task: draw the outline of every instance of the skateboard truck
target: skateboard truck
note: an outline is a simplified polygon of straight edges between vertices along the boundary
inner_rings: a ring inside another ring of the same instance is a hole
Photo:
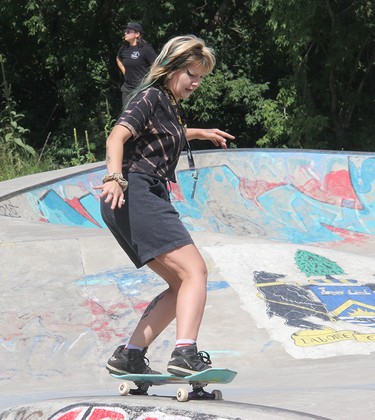
[[[221,391],[217,390],[212,391],[211,393],[204,390],[204,387],[208,384],[196,383],[191,383],[192,387],[193,387],[193,391],[189,392],[188,395],[188,400],[211,400],[215,399],[218,400],[222,400],[222,395]],[[177,399],[180,401],[187,401],[184,399],[179,399],[182,395],[180,397],[179,393],[181,389],[179,389],[177,395]]]
[[[128,383],[122,382],[119,387],[119,391],[121,395],[128,395],[126,394],[135,395],[148,395],[148,390],[151,385],[152,387],[152,383],[142,382],[134,382],[137,387],[136,389],[131,389]]]

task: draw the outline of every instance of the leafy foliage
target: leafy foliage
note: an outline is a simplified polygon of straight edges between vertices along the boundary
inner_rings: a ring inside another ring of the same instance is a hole
[[[374,127],[373,121],[375,84],[374,79],[375,47],[375,3],[366,0],[350,1],[329,0],[323,1],[273,0],[255,1],[253,6],[269,14],[268,25],[273,31],[275,45],[283,55],[285,61],[290,67],[290,72],[278,81],[280,92],[275,99],[279,109],[284,109],[287,118],[285,126],[290,128],[286,133],[292,147],[299,143],[303,147],[312,147],[338,149],[374,150],[375,133],[370,134],[370,127]],[[284,90],[290,98],[288,106],[283,108],[280,94]]]
[[[140,0],[133,2],[114,0],[3,0],[0,4],[0,51],[7,66],[8,86],[12,86],[11,96],[3,90],[4,109],[0,112],[2,127],[14,128],[11,144],[29,155],[45,146],[44,157],[53,152],[56,164],[75,164],[87,160],[104,158],[106,137],[121,109],[120,87],[122,76],[117,68],[115,58],[122,41],[122,28],[128,21],[140,21],[145,29],[145,37],[158,52],[171,36],[190,33],[200,36],[215,50],[217,58],[216,71],[205,79],[200,89],[184,104],[190,125],[218,127],[227,130],[236,136],[236,147],[280,147],[367,150],[375,150],[374,122],[375,98],[375,10],[374,3],[368,0],[211,0]],[[71,134],[76,127],[80,138],[86,130],[90,148],[84,139],[76,144]],[[207,142],[196,142],[195,147],[213,147]],[[45,144],[47,134],[51,142]]]
[[[6,164],[16,172],[22,167],[22,162],[28,155],[35,156],[35,150],[23,141],[23,137],[29,131],[21,125],[21,122],[24,117],[24,115],[16,111],[16,104],[12,96],[11,85],[8,84],[5,72],[5,61],[4,57],[0,55],[0,64],[3,83],[2,96],[2,103],[3,107],[0,111],[0,154],[2,162]]]

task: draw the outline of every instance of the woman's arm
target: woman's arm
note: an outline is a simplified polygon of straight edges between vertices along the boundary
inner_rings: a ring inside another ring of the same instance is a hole
[[[186,137],[188,141],[195,139],[204,140],[209,140],[217,146],[219,146],[225,149],[228,148],[226,144],[227,140],[234,140],[235,137],[224,131],[218,129],[190,128],[186,128]]]
[[[125,75],[126,70],[122,62],[119,58],[120,57],[116,57],[116,59],[117,65],[123,75]]]
[[[121,125],[116,125],[112,130],[106,141],[106,159],[108,175],[118,174],[122,174],[123,148],[124,143],[129,140],[132,134],[129,129]],[[101,184],[103,185],[92,187],[95,189],[101,189],[102,191],[99,197],[106,197],[105,202],[107,203],[112,200],[111,209],[113,210],[117,205],[120,209],[123,205],[124,195],[124,191],[122,186],[115,180],[111,180]]]

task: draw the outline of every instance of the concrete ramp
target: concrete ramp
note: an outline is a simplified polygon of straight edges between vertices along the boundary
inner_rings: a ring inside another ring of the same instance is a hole
[[[149,301],[164,289],[164,285],[147,267],[137,271],[104,226],[93,186],[98,184],[106,171],[102,163],[35,175],[0,183],[0,312],[0,418],[99,419],[153,418],[168,419],[326,418],[337,419],[370,418],[374,415],[375,285],[375,154],[312,151],[245,149],[195,153],[199,179],[192,199],[193,181],[186,158],[182,156],[178,169],[178,183],[171,191],[172,201],[204,256],[209,269],[208,300],[199,342],[200,348],[209,352],[215,366],[227,366],[240,372],[233,383],[219,387],[224,395],[224,401],[178,403],[173,397],[176,390],[172,385],[150,389],[157,397],[117,397],[117,383],[103,368],[114,348],[126,340]],[[173,324],[160,336],[149,350],[150,363],[154,369],[164,371],[175,340]]]

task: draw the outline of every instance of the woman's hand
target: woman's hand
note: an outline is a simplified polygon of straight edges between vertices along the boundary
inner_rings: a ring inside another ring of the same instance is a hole
[[[216,128],[212,129],[196,128],[186,128],[186,136],[189,141],[195,139],[205,140],[209,140],[215,145],[225,149],[227,148],[227,140],[234,140],[235,138],[234,136],[226,132]]]
[[[99,198],[105,197],[105,203],[113,202],[111,204],[111,208],[113,211],[116,207],[121,208],[125,203],[124,196],[124,192],[122,188],[117,181],[113,180],[114,181],[108,181],[103,184],[98,186],[94,186],[93,189],[99,189],[103,191],[99,194]]]

